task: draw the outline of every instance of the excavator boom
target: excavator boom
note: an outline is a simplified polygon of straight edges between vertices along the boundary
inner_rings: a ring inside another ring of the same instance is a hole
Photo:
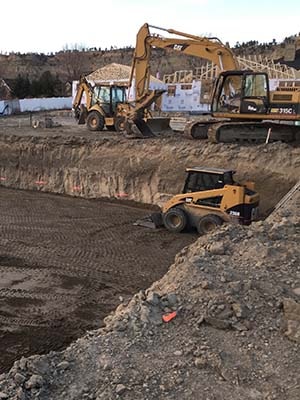
[[[137,35],[136,46],[133,59],[131,72],[130,83],[131,85],[135,74],[136,84],[136,99],[138,99],[146,94],[149,89],[150,71],[150,65],[151,49],[156,47],[158,48],[167,49],[209,60],[216,64],[219,67],[220,71],[238,69],[238,62],[232,51],[222,43],[219,39],[202,37],[185,33],[171,29],[167,29],[161,28],[145,23],[139,30]],[[160,36],[156,34],[151,34],[149,28],[153,28],[161,30],[181,37],[172,37],[172,38]]]

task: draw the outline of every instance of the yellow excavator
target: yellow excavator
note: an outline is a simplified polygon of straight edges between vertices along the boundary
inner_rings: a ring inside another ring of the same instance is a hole
[[[151,215],[135,222],[135,225],[143,226],[154,228],[163,226],[173,233],[178,233],[189,228],[193,228],[197,230],[199,234],[207,234],[225,222],[248,225],[259,217],[259,194],[255,191],[254,182],[248,182],[241,184],[235,182],[233,176],[235,171],[229,169],[225,169],[202,167],[196,167],[186,169],[187,175],[182,193],[174,196],[163,205],[160,212]]]
[[[177,52],[202,58],[211,61],[219,67],[220,73],[213,90],[211,105],[211,117],[200,121],[192,121],[187,124],[185,134],[193,138],[208,138],[213,142],[225,142],[248,141],[252,142],[281,140],[287,142],[295,140],[300,134],[300,128],[295,123],[300,120],[300,91],[298,87],[293,91],[280,87],[274,92],[270,92],[268,75],[263,72],[254,72],[250,70],[240,70],[237,58],[232,51],[217,38],[206,38],[170,29],[159,28],[145,23],[138,32],[132,66],[132,77],[135,73],[136,85],[136,100],[149,96],[150,63],[151,51],[155,47],[172,50]],[[165,37],[150,32],[150,28],[178,36],[173,38]]]

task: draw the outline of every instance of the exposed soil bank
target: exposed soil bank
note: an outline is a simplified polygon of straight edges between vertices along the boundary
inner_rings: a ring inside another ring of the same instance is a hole
[[[126,140],[118,137],[102,138],[98,135],[93,138],[55,136],[57,137],[27,136],[14,136],[2,135],[0,139],[0,183],[6,187],[46,191],[90,198],[109,197],[118,197],[145,203],[160,204],[168,193],[176,193],[182,189],[186,167],[201,165],[216,167],[232,168],[238,171],[237,179],[254,180],[261,195],[261,209],[264,214],[269,211],[297,180],[300,174],[300,148],[295,148],[285,144],[278,143],[256,146],[250,146],[211,144],[206,141],[196,141],[185,139],[177,135],[173,137],[147,140]]]

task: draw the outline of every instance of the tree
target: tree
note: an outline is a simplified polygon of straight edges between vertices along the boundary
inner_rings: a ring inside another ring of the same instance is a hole
[[[13,89],[14,94],[20,99],[26,98],[26,97],[30,96],[30,92],[31,86],[28,76],[24,77],[19,74],[16,80],[15,84],[12,89]]]
[[[66,45],[63,53],[61,59],[63,66],[66,72],[67,80],[69,81],[78,80],[81,74],[85,73],[85,61],[88,56],[87,56],[85,51],[82,51],[86,48],[82,45],[76,44],[70,46]]]

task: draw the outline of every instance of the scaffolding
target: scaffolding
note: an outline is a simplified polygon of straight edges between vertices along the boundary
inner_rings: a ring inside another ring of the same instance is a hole
[[[250,55],[252,56],[237,57],[239,65],[241,70],[252,70],[256,72],[266,72],[270,79],[276,79],[280,80],[285,79],[295,80],[300,78],[300,72],[293,68],[289,67],[285,64],[275,63],[273,59],[269,59],[259,55]],[[165,84],[186,83],[190,83],[194,81],[205,81],[207,80],[212,81],[219,75],[220,71],[217,65],[207,62],[205,65],[195,68],[195,70],[183,70],[177,71],[172,74],[165,74],[163,80]]]

